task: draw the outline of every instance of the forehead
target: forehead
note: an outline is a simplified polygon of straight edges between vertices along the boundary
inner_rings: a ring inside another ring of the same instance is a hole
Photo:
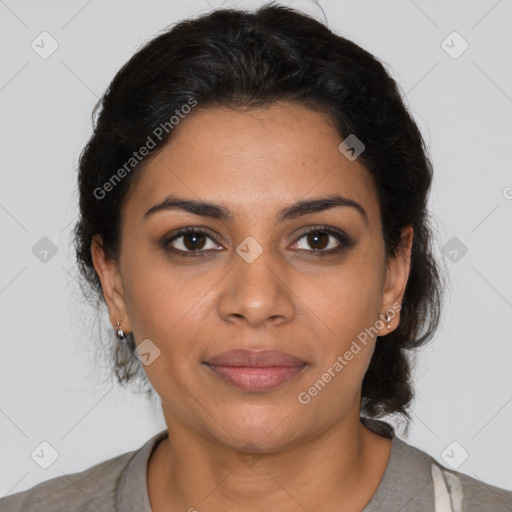
[[[170,193],[192,199],[199,199],[226,204],[236,213],[272,212],[301,199],[337,194],[353,199],[362,204],[371,218],[379,215],[376,191],[369,172],[358,160],[350,161],[337,149],[343,139],[327,116],[309,108],[291,103],[278,103],[267,107],[241,111],[223,107],[202,109],[198,107],[175,127],[171,139],[163,150],[147,162],[135,184],[126,205],[141,216],[154,204]]]

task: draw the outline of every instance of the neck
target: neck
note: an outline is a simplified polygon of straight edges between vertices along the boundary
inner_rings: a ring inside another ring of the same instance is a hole
[[[361,510],[368,503],[375,492],[383,476],[391,450],[391,440],[375,434],[360,423],[359,418],[344,418],[316,437],[306,440],[302,439],[278,450],[262,452],[253,447],[251,451],[238,451],[200,435],[179,421],[177,417],[166,414],[169,437],[161,441],[150,460],[148,467],[148,491],[153,512],[169,509],[171,505],[184,510],[206,508],[210,511],[220,511],[241,509],[253,511],[281,510],[285,511],[342,509],[347,512]]]

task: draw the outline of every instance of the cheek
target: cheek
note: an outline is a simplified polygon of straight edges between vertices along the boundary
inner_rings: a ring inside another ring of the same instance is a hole
[[[195,371],[200,365],[200,342],[204,337],[204,320],[206,316],[207,303],[206,290],[199,290],[195,279],[185,279],[182,273],[159,267],[146,259],[144,263],[140,263],[144,268],[135,265],[136,261],[132,260],[133,267],[125,287],[125,294],[127,298],[127,308],[136,343],[140,344],[143,340],[149,339],[158,349],[152,349],[157,356],[143,368],[149,380],[160,396],[172,402],[177,393],[190,388],[190,370]]]
[[[345,344],[355,337],[366,328],[374,325],[379,316],[382,298],[382,269],[373,261],[355,256],[347,264],[336,268],[334,267],[321,276],[317,276],[313,282],[308,278],[302,283],[300,295],[312,313],[311,317],[322,320],[330,336],[337,340],[338,349],[342,349]]]
[[[341,396],[356,397],[372,356],[377,336],[375,325],[379,318],[382,296],[381,276],[382,270],[374,259],[355,256],[348,263],[337,268],[333,268],[327,273],[316,280],[316,286],[312,287],[310,281],[304,281],[300,297],[306,297],[305,303],[309,311],[308,315],[315,326],[313,331],[318,341],[316,350],[317,358],[310,382],[313,387],[310,391],[323,395],[318,404],[327,400],[339,401]]]
[[[317,340],[315,352],[316,360],[306,385],[302,390],[301,403],[312,403],[314,409],[321,409],[329,404],[336,404],[335,409],[339,412],[351,407],[358,401],[362,382],[373,354],[377,336],[374,326],[378,315],[378,302],[370,292],[369,283],[353,283],[347,280],[338,282],[331,281],[329,288],[325,288],[325,294],[310,306],[315,308],[311,317],[319,316],[323,321],[314,323],[328,327],[314,330]]]
[[[168,340],[176,338],[176,333],[186,324],[191,333],[194,329],[194,322],[199,323],[204,299],[202,299],[208,289],[207,282],[199,276],[193,276],[190,270],[184,271],[176,267],[174,268],[161,256],[156,257],[148,252],[126,251],[126,264],[123,269],[125,278],[123,282],[128,313],[136,340],[147,338],[154,340],[159,346],[163,346]]]

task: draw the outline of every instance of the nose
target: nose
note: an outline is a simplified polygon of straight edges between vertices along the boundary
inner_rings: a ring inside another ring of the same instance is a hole
[[[225,321],[242,324],[244,322],[252,327],[275,325],[286,323],[291,321],[295,313],[294,296],[290,283],[286,283],[286,275],[277,259],[272,257],[270,251],[264,250],[253,262],[248,262],[238,255],[234,255],[233,267],[223,282],[224,287],[219,295],[218,304],[219,315]]]

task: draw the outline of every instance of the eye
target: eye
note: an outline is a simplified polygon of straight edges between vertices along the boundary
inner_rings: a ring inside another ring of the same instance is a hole
[[[166,237],[163,241],[163,246],[166,249],[184,256],[198,256],[207,251],[223,249],[222,247],[218,245],[209,233],[203,230],[196,228],[183,228],[170,237]]]
[[[322,256],[337,253],[347,247],[351,247],[351,242],[349,238],[344,232],[325,226],[315,226],[302,233],[298,240],[294,245],[299,249],[314,253],[315,255]],[[307,245],[313,249],[311,250],[307,249]]]
[[[292,249],[298,249],[319,256],[333,255],[352,245],[350,238],[342,231],[337,230],[328,226],[315,226],[302,233],[292,247]],[[196,257],[204,256],[207,252],[223,250],[224,248],[216,243],[215,239],[206,231],[199,228],[188,227],[182,229],[171,235],[164,238],[162,242],[164,249],[180,256],[189,257],[189,256]],[[307,245],[311,248],[307,250]]]

